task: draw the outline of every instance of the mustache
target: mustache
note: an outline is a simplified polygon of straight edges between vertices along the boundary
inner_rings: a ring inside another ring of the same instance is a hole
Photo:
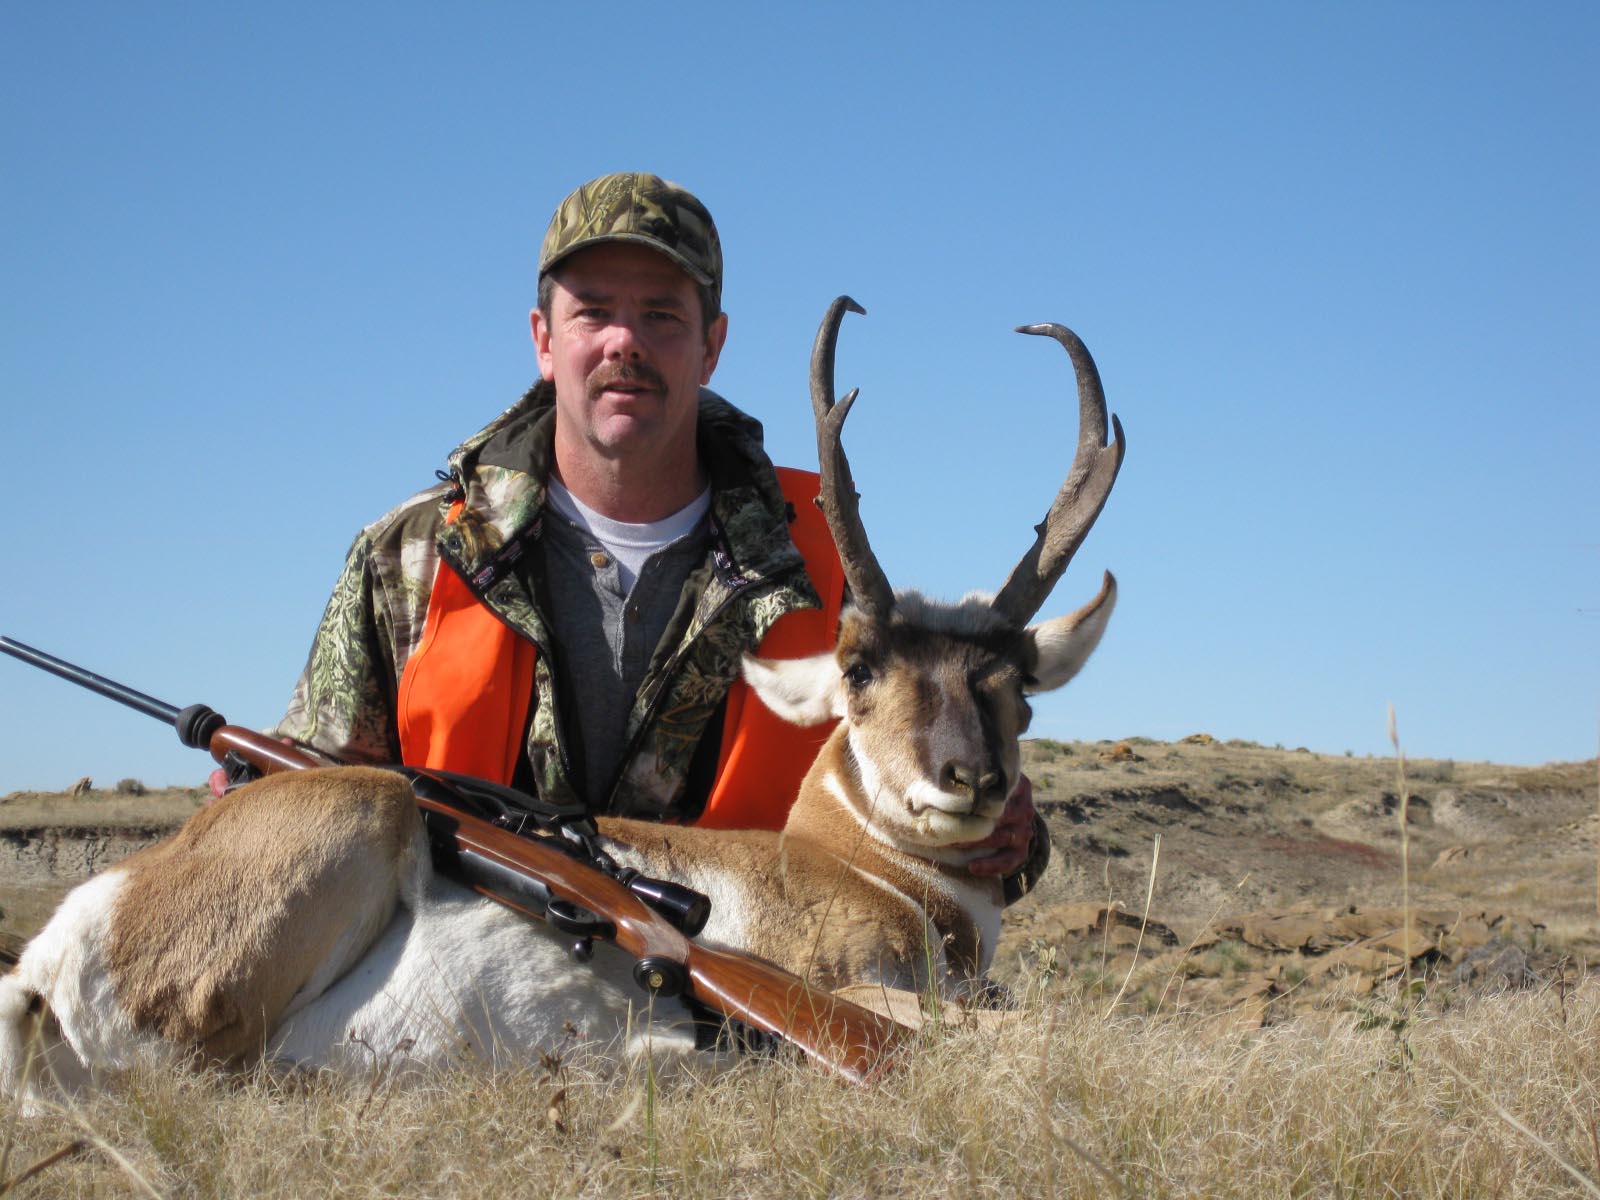
[[[653,366],[643,363],[622,363],[610,366],[590,378],[587,385],[589,399],[596,400],[605,389],[622,384],[638,385],[662,392],[666,391],[666,381]]]

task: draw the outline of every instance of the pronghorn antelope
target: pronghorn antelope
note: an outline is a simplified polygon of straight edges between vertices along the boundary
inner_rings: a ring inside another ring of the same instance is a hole
[[[70,1088],[138,1062],[275,1060],[361,1072],[398,1057],[409,1062],[508,1061],[576,1042],[684,1059],[695,1052],[693,1018],[680,1002],[656,999],[647,1014],[623,953],[601,942],[592,963],[572,962],[567,939],[434,874],[408,784],[395,773],[364,767],[270,775],[201,812],[172,839],[132,857],[75,890],[0,985],[0,1088],[34,1098],[48,1075]],[[891,588],[865,537],[840,431],[856,393],[835,404],[832,377],[839,324],[855,303],[841,297],[828,311],[812,354],[811,386],[822,466],[822,505],[853,595],[833,654],[786,662],[746,659],[745,677],[767,705],[797,724],[840,719],[809,773],[782,833],[718,831],[603,819],[606,850],[624,864],[707,892],[714,914],[701,940],[759,954],[823,986],[960,989],[979,981],[993,956],[1002,904],[999,882],[970,874],[971,843],[990,835],[1019,776],[1019,739],[1030,719],[1026,695],[1060,687],[1079,670],[1102,636],[1116,596],[1109,573],[1096,597],[1074,614],[1028,626],[1103,507],[1125,452],[1120,424],[1108,418],[1097,372],[1081,341],[1060,325],[1023,328],[1058,340],[1073,358],[1081,428],[1075,461],[1031,547],[997,594],[946,605]],[[30,1044],[44,1053],[27,1077]]]
[[[379,768],[343,767],[270,775],[199,811],[173,838],[135,854],[72,891],[0,986],[0,1089],[31,1104],[54,1095],[54,1084],[78,1091],[103,1074],[145,1064],[271,1061],[374,1075],[401,1065],[531,1061],[537,1053],[613,1045],[668,1061],[693,1055],[697,1036],[690,1012],[674,998],[647,1000],[631,979],[632,961],[613,945],[597,941],[592,962],[574,961],[571,940],[434,872],[411,786],[400,774]]]

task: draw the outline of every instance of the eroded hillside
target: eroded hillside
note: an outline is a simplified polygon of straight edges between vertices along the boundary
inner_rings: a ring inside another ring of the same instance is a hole
[[[1039,740],[1025,744],[1025,762],[1053,835],[1057,858],[1034,896],[1009,912],[998,973],[1016,984],[1052,974],[1095,988],[1146,991],[1146,1002],[1169,1002],[1178,994],[1234,1004],[1290,997],[1298,1004],[1369,992],[1373,984],[1412,971],[1435,984],[1481,988],[1540,985],[1600,958],[1596,918],[1596,846],[1599,833],[1595,762],[1526,768],[1427,760],[1408,763],[1403,782],[1395,760],[1345,757],[1218,742],[1200,735],[1186,743],[1067,743]],[[1406,846],[1399,825],[1402,791],[1406,799]]]

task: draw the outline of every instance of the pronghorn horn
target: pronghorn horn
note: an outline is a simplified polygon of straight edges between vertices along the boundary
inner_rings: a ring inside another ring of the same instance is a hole
[[[841,439],[842,425],[859,391],[854,389],[836,403],[834,397],[834,365],[838,333],[846,310],[865,315],[865,310],[848,296],[841,296],[831,303],[817,334],[811,359],[810,384],[817,435],[821,485],[817,503],[824,515],[838,551],[854,602],[870,619],[887,620],[894,600],[891,586],[871,548],[859,514],[858,497]]]
[[[1066,349],[1072,360],[1077,383],[1080,412],[1080,435],[1074,462],[1044,521],[1036,527],[1037,539],[1015,568],[993,601],[993,610],[1017,626],[1023,626],[1037,612],[1091,528],[1106,501],[1124,457],[1126,440],[1116,416],[1109,418],[1115,441],[1107,445],[1107,409],[1099,374],[1090,353],[1075,333],[1059,324],[1045,323],[1019,327],[1016,332],[1053,337]]]

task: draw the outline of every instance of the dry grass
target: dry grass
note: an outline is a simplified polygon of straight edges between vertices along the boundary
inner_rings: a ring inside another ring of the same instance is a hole
[[[1110,942],[1058,945],[1045,918],[1057,900],[1113,896],[1189,935],[1219,913],[1304,894],[1313,870],[1317,892],[1422,906],[1522,888],[1543,939],[1591,946],[1593,905],[1594,763],[1522,769],[1467,763],[1411,763],[1390,808],[1399,762],[1272,751],[1251,745],[1165,746],[1130,737],[1136,760],[1104,764],[1091,744],[1030,743],[1035,778],[1048,775],[1060,860],[1035,897],[1008,915],[1010,980],[1035,987],[1028,1005],[996,1033],[946,1029],[930,1035],[901,1071],[871,1090],[850,1090],[789,1061],[751,1061],[718,1078],[655,1086],[643,1074],[608,1076],[583,1063],[543,1064],[517,1074],[433,1076],[418,1084],[140,1073],[74,1111],[15,1122],[0,1163],[0,1183],[34,1173],[6,1194],[26,1196],[924,1196],[1324,1196],[1521,1197],[1600,1194],[1600,983],[1575,960],[1547,986],[1497,998],[1443,994],[1420,1005],[1398,985],[1333,1011],[1313,1006],[1258,1029],[1231,1013],[1181,1007],[1183,986],[1244,977],[1254,962],[1236,942],[1171,952],[1130,977]],[[1121,857],[1082,848],[1089,834],[1128,847]],[[1436,868],[1426,865],[1449,844],[1471,852]],[[1305,964],[1293,959],[1282,977],[1295,986]],[[1369,851],[1370,861],[1331,853],[1341,846]]]
[[[1414,1020],[1398,1031],[1328,1014],[1243,1033],[1190,1017],[1106,1015],[1100,1004],[1061,997],[1031,1006],[1001,1031],[934,1034],[901,1071],[873,1090],[850,1090],[789,1062],[751,1061],[716,1079],[652,1087],[643,1075],[610,1079],[574,1064],[497,1077],[449,1076],[394,1090],[357,1083],[140,1074],[74,1113],[19,1122],[7,1169],[13,1175],[80,1138],[90,1147],[50,1165],[18,1189],[16,1195],[341,1196],[775,1196],[1265,1196],[1536,1196],[1596,1194],[1600,1066],[1600,982],[1570,992],[1521,993]]]

